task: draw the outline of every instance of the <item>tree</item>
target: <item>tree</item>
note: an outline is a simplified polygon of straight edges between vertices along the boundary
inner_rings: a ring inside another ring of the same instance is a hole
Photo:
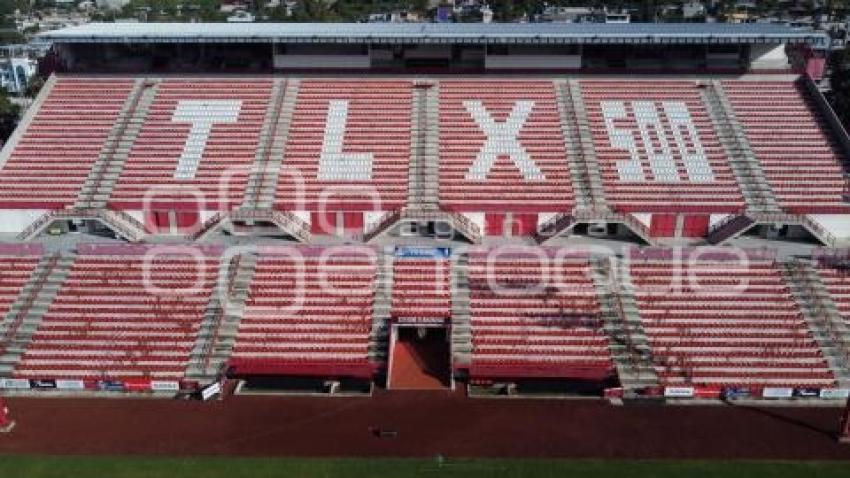
[[[4,5],[0,7],[0,44],[21,43],[24,39],[22,35],[17,32],[15,24],[10,14],[14,5]],[[3,4],[2,0],[0,0],[0,4]]]
[[[27,84],[26,90],[24,95],[29,98],[35,98],[39,93],[45,83],[44,79],[37,74],[32,76],[29,80]]]
[[[325,0],[302,0],[294,10],[292,20],[299,22],[325,22],[334,21],[338,19],[336,12]]]
[[[4,89],[0,89],[0,140],[5,143],[17,124],[20,112],[20,108],[18,105],[11,102],[6,91]]]
[[[832,105],[836,113],[846,127],[850,127],[850,50],[846,49],[833,53],[831,60],[831,71],[830,82],[832,91],[831,95]]]

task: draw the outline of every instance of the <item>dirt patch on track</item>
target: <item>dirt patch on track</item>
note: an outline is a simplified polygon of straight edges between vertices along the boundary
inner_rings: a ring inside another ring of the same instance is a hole
[[[570,400],[522,400],[468,399],[458,392],[378,392],[372,398],[332,398],[241,396],[211,403],[134,399],[7,399],[19,426],[12,434],[0,437],[0,453],[189,455],[331,456],[432,456],[626,458],[795,459],[850,459],[850,446],[837,445],[832,437],[841,411],[836,408],[742,408],[722,406],[702,407],[613,407],[602,401]],[[369,430],[376,428],[398,432],[395,438],[378,438]]]

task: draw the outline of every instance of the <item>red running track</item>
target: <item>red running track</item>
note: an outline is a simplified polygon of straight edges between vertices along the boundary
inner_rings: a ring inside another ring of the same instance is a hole
[[[0,453],[188,455],[393,456],[563,457],[586,458],[823,459],[850,459],[850,446],[837,445],[832,438],[841,411],[837,408],[735,408],[728,406],[613,407],[597,400],[540,400],[468,399],[460,393],[407,391],[393,392],[380,391],[372,398],[297,397],[234,397],[210,403],[141,399],[33,399],[13,398],[8,401],[18,425],[12,434],[0,436]],[[370,427],[398,431],[397,438],[379,438],[370,433]]]

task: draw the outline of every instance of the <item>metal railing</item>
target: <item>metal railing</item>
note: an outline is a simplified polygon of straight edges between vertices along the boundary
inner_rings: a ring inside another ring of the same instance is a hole
[[[482,237],[479,227],[467,218],[461,214],[436,210],[428,210],[418,209],[414,210],[406,209],[397,209],[386,213],[373,225],[363,234],[362,239],[367,242],[372,239],[392,225],[403,219],[422,221],[443,221],[450,222],[455,229],[459,231],[469,239],[472,243],[479,243]]]
[[[57,217],[57,211],[51,211],[40,216],[37,220],[32,223],[20,233],[16,236],[18,240],[26,240],[30,239],[32,235],[43,227]]]
[[[540,243],[550,238],[564,230],[571,225],[575,223],[575,217],[570,213],[560,213],[550,219],[542,224],[535,235],[535,239]]]
[[[191,233],[186,235],[185,238],[190,241],[194,241],[200,238],[207,232],[213,228],[216,225],[224,218],[223,214],[219,212],[209,218],[201,224],[199,229]]]
[[[309,242],[311,238],[308,224],[290,212],[285,212],[264,208],[262,209],[238,209],[231,212],[230,217],[232,221],[261,221],[270,222],[278,226],[281,230],[302,242]]]
[[[808,229],[823,242],[828,246],[833,246],[836,241],[836,237],[807,215],[797,215],[777,213],[750,213],[749,215],[754,222],[763,223],[773,223],[798,224]]]
[[[144,230],[144,225],[128,214],[123,211],[107,209],[98,209],[93,216],[102,220],[113,227],[124,235],[128,240],[135,241],[141,240],[145,235]]]
[[[394,224],[401,219],[401,209],[396,209],[386,213],[375,223],[366,229],[363,235],[362,239],[364,242],[368,242],[381,233],[393,224]]]
[[[80,219],[84,220],[93,219],[99,220],[130,241],[138,241],[144,237],[144,226],[126,212],[106,209],[58,209],[45,214],[40,217],[17,236],[18,240],[28,240],[39,231],[55,220],[67,220]]]

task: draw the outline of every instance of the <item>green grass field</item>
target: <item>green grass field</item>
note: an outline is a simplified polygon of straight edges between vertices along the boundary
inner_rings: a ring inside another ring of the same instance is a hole
[[[603,461],[577,460],[521,460],[353,459],[201,458],[164,458],[0,456],[0,476],[4,478],[80,477],[105,478],[148,478],[153,477],[186,478],[295,477],[300,478],[401,476],[444,477],[475,477],[488,478],[496,476],[541,477],[634,478],[768,477],[772,478],[795,477],[850,477],[850,462],[839,463],[821,462],[718,462],[696,461]]]

